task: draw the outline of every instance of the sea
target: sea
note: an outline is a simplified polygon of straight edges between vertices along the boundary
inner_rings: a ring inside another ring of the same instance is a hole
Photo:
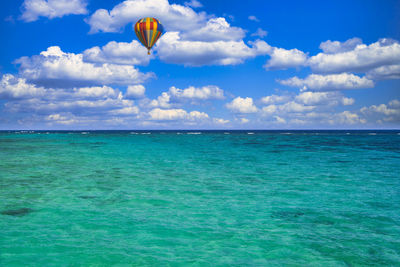
[[[400,131],[367,130],[359,131],[342,130],[338,131],[133,131],[0,131],[0,266],[400,266]]]

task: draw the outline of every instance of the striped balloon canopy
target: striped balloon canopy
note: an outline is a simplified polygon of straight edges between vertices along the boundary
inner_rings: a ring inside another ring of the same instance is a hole
[[[158,19],[150,17],[140,19],[135,25],[134,28],[136,35],[139,40],[148,50],[148,54],[150,55],[150,50],[162,34],[164,30],[162,25]]]

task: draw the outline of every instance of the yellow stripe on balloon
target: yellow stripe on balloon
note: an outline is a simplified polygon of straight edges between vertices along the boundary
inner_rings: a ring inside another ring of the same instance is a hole
[[[150,37],[150,18],[146,18],[146,30],[147,40],[148,48],[152,47],[150,45],[150,40],[151,42]]]
[[[140,23],[137,23],[136,26],[136,31],[139,32],[140,32]]]
[[[152,47],[154,44],[157,31],[157,28],[158,24],[156,20],[153,20],[153,33],[152,38],[150,43],[150,47]]]

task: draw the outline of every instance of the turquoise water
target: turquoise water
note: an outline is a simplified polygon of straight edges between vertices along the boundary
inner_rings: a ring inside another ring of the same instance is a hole
[[[126,132],[0,132],[0,266],[187,266],[222,266],[226,265],[247,266],[364,266],[368,265],[387,266],[400,265],[400,135],[398,131],[287,131],[197,132]]]

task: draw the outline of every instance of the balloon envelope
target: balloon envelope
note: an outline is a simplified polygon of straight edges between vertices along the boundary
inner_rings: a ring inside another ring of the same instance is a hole
[[[150,17],[140,19],[135,25],[134,28],[136,35],[139,40],[148,50],[148,54],[150,54],[150,50],[162,34],[164,30],[162,25],[158,19]]]

